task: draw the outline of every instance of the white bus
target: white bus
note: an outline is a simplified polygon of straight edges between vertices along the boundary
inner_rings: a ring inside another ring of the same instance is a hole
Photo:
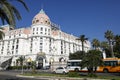
[[[80,71],[81,69],[80,64],[82,60],[68,60],[67,63],[67,69],[70,71]]]

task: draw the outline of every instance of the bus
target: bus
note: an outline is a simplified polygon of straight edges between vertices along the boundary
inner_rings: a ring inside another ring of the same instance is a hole
[[[111,72],[120,72],[120,58],[107,58],[103,59],[103,62],[104,64],[98,67],[97,71],[102,72],[106,72],[104,73]]]
[[[67,63],[67,69],[70,71],[80,71],[81,70],[80,63],[82,60],[68,60]]]
[[[111,72],[120,72],[120,58],[105,58],[104,60],[103,58],[103,63],[105,64],[102,65],[97,67],[97,72],[106,72],[104,73]],[[67,69],[70,71],[76,71],[87,72],[87,68],[80,69],[82,68],[80,66],[82,65],[80,64],[82,60],[68,60],[67,63]]]

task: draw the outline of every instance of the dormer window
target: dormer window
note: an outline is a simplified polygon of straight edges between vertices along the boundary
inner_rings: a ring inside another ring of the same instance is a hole
[[[36,21],[33,21],[33,25],[35,22]]]
[[[39,22],[39,20],[36,20],[36,22]]]

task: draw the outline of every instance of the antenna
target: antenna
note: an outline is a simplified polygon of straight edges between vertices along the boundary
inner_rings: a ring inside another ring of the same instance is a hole
[[[44,4],[42,2],[41,4],[41,9],[43,9],[44,8]]]

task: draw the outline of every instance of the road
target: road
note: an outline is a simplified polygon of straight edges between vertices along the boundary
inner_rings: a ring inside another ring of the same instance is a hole
[[[0,71],[0,80],[65,80],[67,79],[43,79],[37,78],[35,79],[35,78],[21,77],[15,76],[18,75],[22,72],[20,70],[18,71]],[[97,73],[97,75],[103,75],[108,76],[119,77],[120,75],[120,74],[116,73]],[[80,73],[80,75],[86,75],[88,73]],[[39,70],[39,72],[46,72],[48,71]],[[26,72],[30,72],[28,71],[23,71]]]
[[[20,74],[22,72],[18,71],[0,71],[0,80],[49,80],[47,79],[39,79],[29,78],[25,77],[27,78],[23,77],[17,77],[16,75]]]

